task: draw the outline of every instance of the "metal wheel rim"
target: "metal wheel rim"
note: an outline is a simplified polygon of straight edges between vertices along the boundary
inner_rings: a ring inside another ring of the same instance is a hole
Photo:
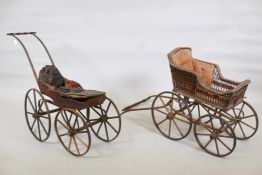
[[[47,140],[49,138],[51,130],[51,119],[48,106],[44,97],[38,90],[33,88],[28,90],[25,97],[25,116],[27,124],[28,127],[31,133],[38,141],[43,142]],[[37,115],[39,117],[35,118],[32,116],[36,116],[36,114],[40,112],[44,112],[42,110],[43,104],[46,109],[47,115],[47,116],[42,115],[44,116]],[[30,122],[29,115],[34,118],[34,122],[31,124]],[[35,124],[38,129],[38,133],[37,134],[33,131],[35,127]],[[31,106],[32,110],[33,108],[34,113],[28,111],[29,109],[28,105],[29,106]],[[44,131],[45,136],[43,138],[41,133],[42,133],[40,128],[42,128],[42,131]],[[30,97],[30,93],[33,93],[33,102],[32,99]],[[37,100],[37,94],[40,98],[38,101]],[[40,102],[39,100],[42,100],[42,105],[38,102]],[[46,122],[43,121],[47,121],[47,125]]]
[[[84,118],[74,110],[72,109],[61,109],[57,114],[55,120],[55,130],[58,138],[63,147],[71,154],[75,156],[81,156],[85,154],[89,151],[91,144],[91,138],[89,130],[86,124],[86,122]],[[69,139],[67,143],[66,144],[65,137],[70,137],[67,139]],[[68,112],[72,114],[73,115],[68,115],[67,111]],[[60,126],[59,125],[63,127],[64,128],[57,128]],[[82,128],[81,130],[77,130],[78,128]],[[66,130],[62,133],[62,129]],[[81,136],[80,134],[86,134]],[[74,134],[70,135],[72,134],[74,130]],[[81,124],[78,122],[82,122]],[[79,127],[77,128],[74,127]]]
[[[240,108],[235,107],[224,113],[228,114],[230,111],[232,117],[240,119],[236,123],[232,125],[232,127],[238,140],[245,140],[250,138],[255,135],[256,131],[257,133],[259,123],[257,114],[253,107],[248,103],[244,101],[242,101],[244,102],[237,106],[240,106]],[[254,119],[253,123],[256,123],[251,125],[250,120]],[[253,114],[246,114],[247,111],[251,112]],[[251,133],[247,133],[247,131],[249,131],[252,130]],[[247,106],[247,109],[244,107]]]
[[[102,121],[96,124],[96,127],[95,125],[91,126],[90,127],[95,136],[101,140],[106,142],[110,142],[117,138],[120,133],[121,127],[121,117],[118,109],[114,102],[109,98],[107,96],[105,101],[110,101],[105,109],[101,106],[104,104],[98,106],[89,108],[86,112],[87,114],[87,119],[91,122],[95,121],[103,116],[106,118],[108,118],[104,120],[106,121]],[[116,112],[116,115],[109,117],[108,117],[106,113],[110,110],[111,107],[113,107],[115,112]],[[90,109],[92,109],[94,115],[92,116],[90,116]],[[119,126],[115,127],[115,123],[119,123],[117,125]],[[113,121],[115,122],[113,126]],[[102,134],[101,132],[103,131],[104,133]],[[102,114],[106,114],[106,116],[104,115]],[[95,117],[93,118],[90,117]]]
[[[192,127],[192,118],[190,110],[188,107],[186,102],[176,94],[173,92],[163,92],[159,94],[158,94],[153,101],[151,109],[152,118],[155,125],[159,132],[164,136],[169,139],[174,140],[180,140],[184,138],[189,134]],[[162,99],[161,101],[161,97],[166,98],[167,94],[171,94],[172,102],[173,109],[171,111],[171,103],[170,101],[166,103],[166,106],[169,106],[170,110],[166,108],[166,112],[161,111],[159,107],[159,109],[155,109],[156,105],[156,102],[159,98],[163,105],[164,103]],[[173,116],[169,113],[173,110],[174,111],[172,112],[180,110],[174,109],[174,99],[178,99],[179,103],[177,107],[178,108],[183,104],[185,108],[181,114],[181,115],[182,116],[178,115]],[[160,124],[161,126],[165,121],[169,120],[168,129],[167,133],[163,128],[162,130]],[[156,116],[156,112],[161,113],[163,118],[162,120],[158,121],[158,120]],[[184,132],[182,132],[181,127],[181,125],[186,126],[184,130]],[[181,136],[172,136],[170,135],[175,133],[178,133],[176,134]],[[171,115],[170,118],[165,118],[166,116],[164,115]],[[187,114],[186,114],[183,112],[187,112]],[[183,116],[182,113],[184,113],[185,114]],[[180,123],[180,127],[179,125],[178,123]],[[175,128],[175,130],[173,129],[171,128]],[[170,132],[172,131],[173,133]]]
[[[235,148],[236,144],[236,138],[234,132],[232,128],[225,120],[221,118],[211,114],[207,114],[197,119],[194,126],[194,135],[197,142],[202,149],[209,154],[210,154],[217,157],[223,157],[228,155],[232,153]],[[221,124],[221,126],[217,129],[213,129],[215,128],[213,119],[222,120],[222,121],[216,122]],[[207,124],[207,122],[202,123],[204,118],[209,119],[209,120],[211,124],[211,128],[206,127],[205,124]],[[201,130],[198,127],[200,126],[208,132],[206,133],[201,133],[197,130]],[[203,144],[199,136],[204,137],[208,140],[208,141]],[[227,150],[229,151],[221,153],[223,147],[223,150]],[[212,147],[211,143],[216,147],[214,148],[209,148]],[[227,144],[231,142],[231,146]],[[227,142],[224,140],[228,138]],[[217,151],[212,151],[212,150],[216,150]],[[221,132],[217,132],[220,131],[221,129]]]

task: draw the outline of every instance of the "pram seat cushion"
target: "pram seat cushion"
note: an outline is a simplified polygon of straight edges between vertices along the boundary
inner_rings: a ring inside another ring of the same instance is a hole
[[[212,83],[214,72],[215,66],[212,64],[207,63],[200,60],[199,60],[192,58],[192,52],[191,48],[176,48],[169,56],[170,63],[177,65],[195,72],[199,77],[200,81],[205,85],[210,87]]]
[[[44,82],[49,85],[50,89],[51,90],[59,94],[59,96],[67,98],[70,98],[78,100],[82,100],[92,98],[103,95],[105,95],[105,92],[98,91],[94,90],[89,90],[83,89],[81,85],[75,81],[69,80],[63,77],[59,70],[53,65],[47,65],[41,69],[39,75],[39,80]]]

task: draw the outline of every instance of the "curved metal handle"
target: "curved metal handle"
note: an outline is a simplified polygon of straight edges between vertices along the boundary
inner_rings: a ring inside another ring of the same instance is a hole
[[[38,81],[38,79],[35,69],[28,52],[25,46],[21,40],[19,39],[18,35],[33,35],[41,44],[44,48],[52,64],[52,65],[56,66],[55,65],[48,50],[45,45],[42,41],[36,34],[36,32],[19,32],[15,33],[7,33],[7,35],[14,37],[21,45],[23,48],[25,52],[29,62],[34,75],[36,81]]]
[[[25,35],[32,34],[36,34],[36,32],[19,32],[17,33],[7,33],[7,35]]]

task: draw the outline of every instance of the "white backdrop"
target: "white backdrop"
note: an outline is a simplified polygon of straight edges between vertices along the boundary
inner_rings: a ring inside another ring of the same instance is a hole
[[[258,175],[262,174],[262,145],[261,130],[252,138],[248,141],[238,141],[235,151],[229,156],[225,158],[216,158],[209,155],[200,149],[195,140],[192,133],[185,139],[177,142],[171,141],[161,136],[154,126],[149,112],[129,113],[123,116],[123,126],[119,137],[111,143],[104,143],[93,136],[91,149],[87,155],[80,158],[76,158],[68,154],[58,142],[53,129],[51,138],[45,143],[38,143],[30,133],[26,125],[23,108],[25,92],[32,87],[36,87],[30,68],[20,45],[14,46],[12,38],[4,35],[8,32],[36,31],[47,45],[60,71],[68,78],[76,80],[87,88],[106,91],[108,96],[114,100],[120,109],[133,102],[149,95],[172,89],[169,67],[166,54],[179,45],[192,47],[194,57],[219,64],[224,75],[229,78],[240,81],[248,78],[252,81],[246,93],[247,99],[257,111],[260,117],[261,112],[262,66],[262,23],[262,2],[258,0],[246,0],[188,1],[171,0],[159,1],[154,0],[146,1],[133,0],[129,1],[114,0],[110,1],[101,0],[91,1],[47,0],[43,1],[29,0],[20,1],[16,0],[0,0],[0,55],[1,59],[0,78],[1,82],[0,93],[1,118],[0,127],[0,174],[6,175],[13,174],[108,174],[231,174],[245,175],[247,174]],[[48,63],[47,57],[38,43],[30,37],[23,37],[38,69]]]

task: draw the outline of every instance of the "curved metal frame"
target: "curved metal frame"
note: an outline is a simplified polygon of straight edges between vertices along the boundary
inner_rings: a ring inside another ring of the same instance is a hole
[[[45,50],[52,64],[52,65],[56,66],[55,65],[50,53],[47,48],[43,42],[36,34],[36,32],[25,32],[21,33],[7,33],[7,35],[14,37],[20,44],[22,46],[25,53],[27,57],[31,68],[35,78],[36,82],[38,81],[38,77],[36,73],[35,68],[33,64],[32,60],[27,50],[27,49],[21,39],[19,39],[18,35],[33,35],[41,44]]]

